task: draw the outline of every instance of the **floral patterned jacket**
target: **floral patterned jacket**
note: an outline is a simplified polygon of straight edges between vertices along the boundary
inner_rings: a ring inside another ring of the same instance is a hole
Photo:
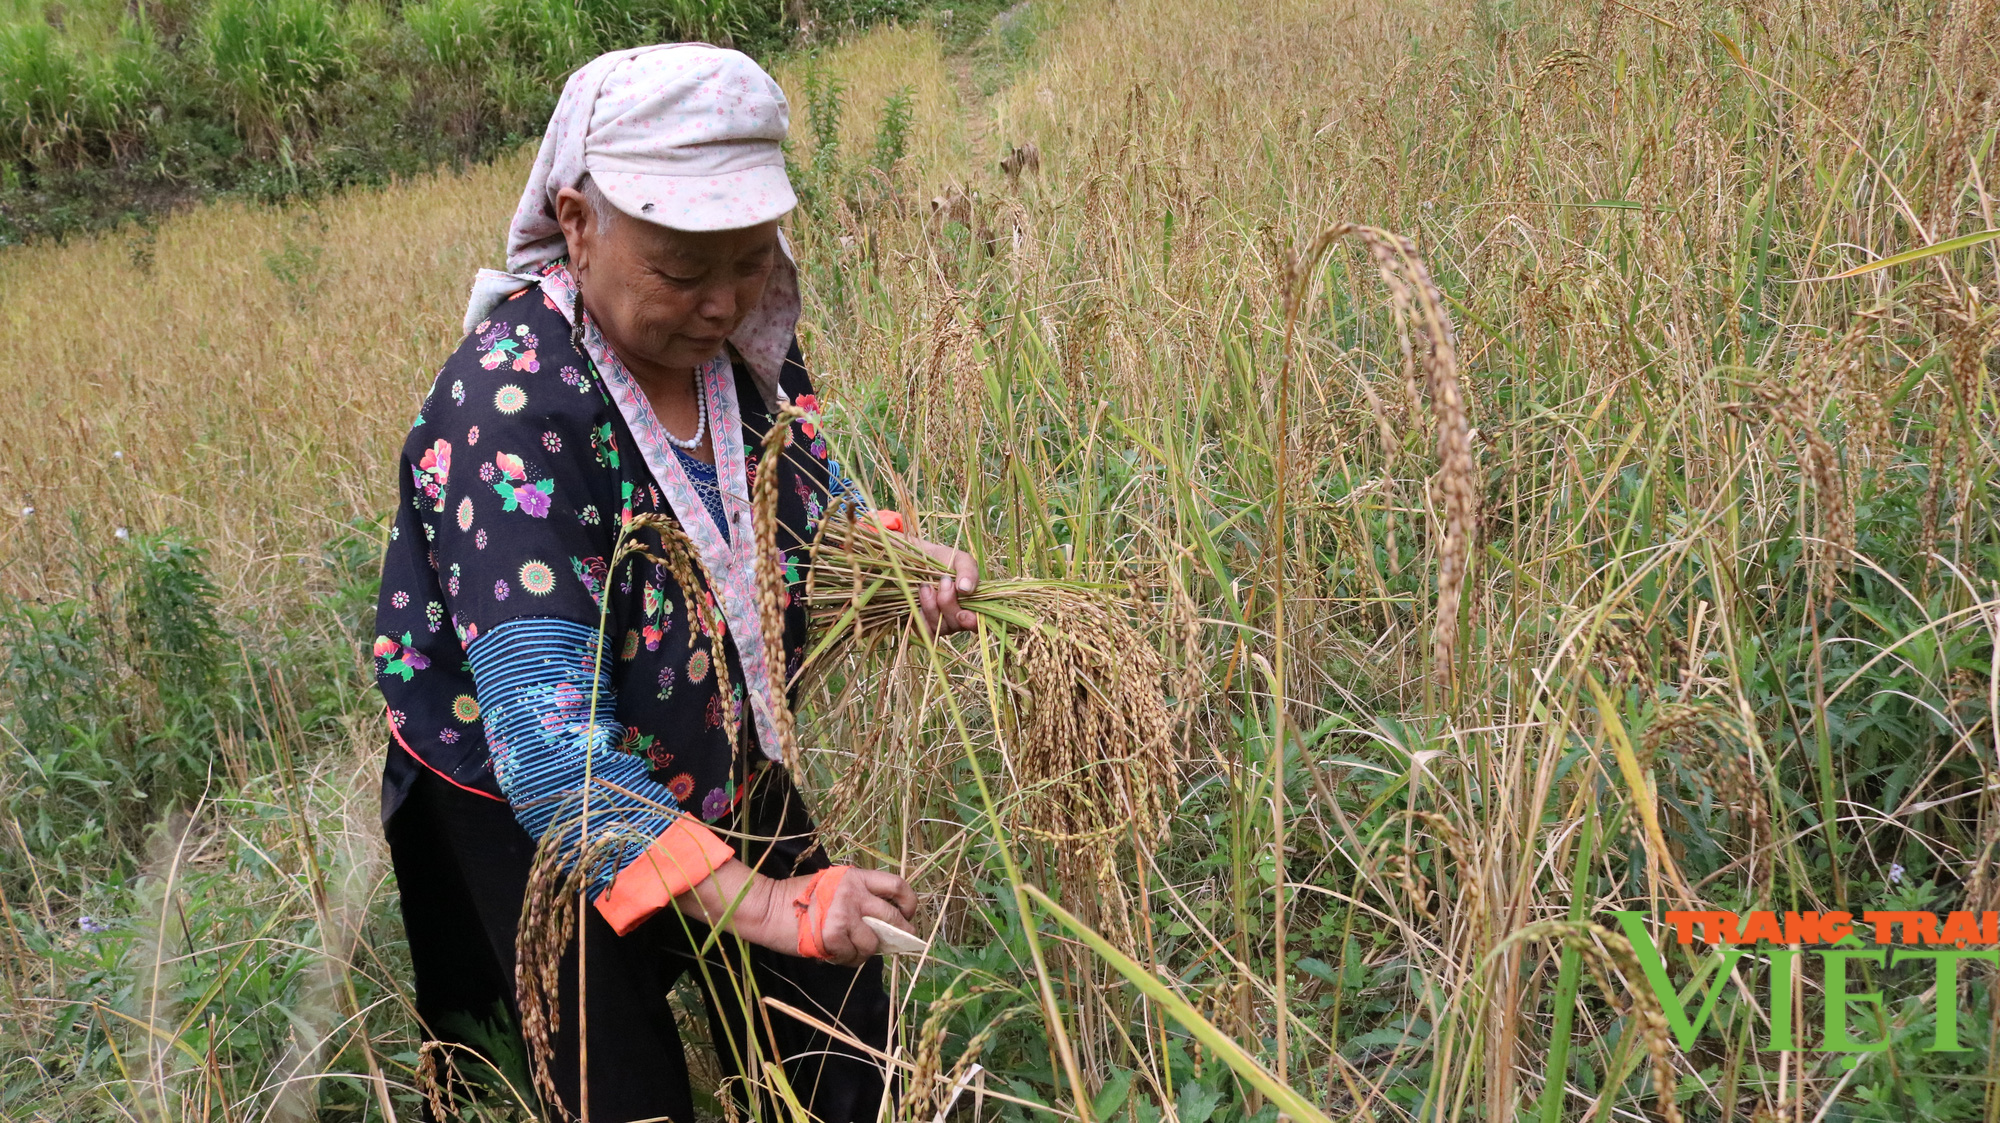
[[[743,361],[719,357],[696,373],[705,379],[727,530],[719,528],[672,452],[643,394],[586,318],[581,348],[572,340],[573,281],[560,261],[471,332],[442,368],[407,439],[402,456],[401,500],[385,556],[373,656],[393,740],[384,788],[384,819],[394,812],[419,766],[468,791],[509,802],[528,833],[539,837],[582,790],[585,754],[593,756],[592,823],[616,822],[633,839],[613,864],[620,868],[666,829],[677,807],[712,822],[735,805],[747,762],[774,752],[762,636],[756,625],[748,495],[772,412]],[[784,646],[788,679],[803,661],[805,551],[834,489],[854,499],[811,416],[799,421],[778,468],[778,545],[786,578]],[[666,568],[639,556],[609,569],[622,521],[645,511],[677,516],[720,585],[695,612]],[[784,396],[811,412],[817,405],[795,341],[777,382]],[[741,758],[724,733],[725,706],[735,708],[747,750]],[[717,659],[726,660],[730,692],[718,691]]]

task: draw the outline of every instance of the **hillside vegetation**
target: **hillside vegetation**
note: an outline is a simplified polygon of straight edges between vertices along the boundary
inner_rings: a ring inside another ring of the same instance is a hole
[[[1994,970],[1969,964],[1956,978],[1959,1052],[1938,1052],[1930,970],[1854,968],[1856,1055],[1822,1050],[1820,976],[1790,995],[1807,1049],[1770,1051],[1766,970],[1748,957],[1690,1048],[1674,1042],[1609,910],[2000,909],[1995,343],[2000,259],[1992,194],[2000,17],[1991,3],[1740,5],[1364,0],[1049,0],[1006,12],[976,39],[940,14],[776,67],[795,105],[793,241],[807,286],[803,337],[836,448],[877,494],[999,573],[1080,578],[1118,590],[1165,659],[1180,748],[1170,837],[1053,840],[1032,830],[977,662],[857,656],[828,676],[803,721],[812,800],[838,854],[904,870],[922,894],[938,958],[894,973],[907,1085],[896,1119],[979,1109],[1011,1120],[1540,1119],[2000,1119]],[[8,339],[0,380],[16,418],[0,432],[8,649],[0,1098],[10,1117],[241,1120],[413,1113],[419,1078],[393,902],[371,820],[379,731],[364,658],[374,555],[400,434],[455,332],[470,271],[495,262],[526,157],[283,210],[220,205],[137,232],[0,254]],[[1705,948],[1666,945],[1670,975],[1699,1009]]]
[[[551,0],[0,0],[0,245],[134,220],[150,223],[165,208],[232,192],[272,203],[492,156],[539,135],[565,74],[592,56],[617,46],[683,38],[733,45],[764,58],[793,43],[912,14],[906,0]]]

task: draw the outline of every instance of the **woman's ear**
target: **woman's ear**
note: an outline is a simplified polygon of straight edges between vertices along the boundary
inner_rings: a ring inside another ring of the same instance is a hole
[[[589,201],[581,192],[571,187],[563,187],[556,198],[556,217],[565,239],[572,272],[579,272],[586,267],[596,223]]]

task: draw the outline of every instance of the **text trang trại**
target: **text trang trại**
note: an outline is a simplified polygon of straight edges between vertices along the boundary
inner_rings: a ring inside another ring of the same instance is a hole
[[[1849,1014],[1884,1004],[1882,990],[1849,991],[1850,964],[1859,961],[1887,970],[1913,962],[1929,963],[1934,974],[1937,1028],[1928,1051],[1967,1051],[1958,1038],[1957,1000],[1959,964],[1967,959],[2000,965],[2000,912],[1949,912],[1941,920],[1937,913],[1905,910],[1866,910],[1858,922],[1869,929],[1875,946],[1864,945],[1853,913],[1842,911],[1778,912],[1758,909],[1743,914],[1718,911],[1666,911],[1663,927],[1681,947],[1701,943],[1714,949],[1699,964],[1689,990],[1706,989],[1692,1019],[1680,992],[1671,982],[1646,912],[1620,910],[1614,913],[1681,1049],[1691,1050],[1731,977],[1745,955],[1768,964],[1768,1050],[1801,1050],[1793,1000],[1808,954],[1819,962],[1822,1005],[1819,1051],[1857,1054],[1887,1049],[1888,1041],[1858,1041],[1849,1030]]]

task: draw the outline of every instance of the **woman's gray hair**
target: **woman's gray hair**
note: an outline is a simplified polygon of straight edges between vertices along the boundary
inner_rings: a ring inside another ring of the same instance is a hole
[[[605,235],[611,226],[613,215],[619,213],[590,175],[586,172],[578,182],[577,188],[591,208],[594,218],[594,232],[599,235]]]

